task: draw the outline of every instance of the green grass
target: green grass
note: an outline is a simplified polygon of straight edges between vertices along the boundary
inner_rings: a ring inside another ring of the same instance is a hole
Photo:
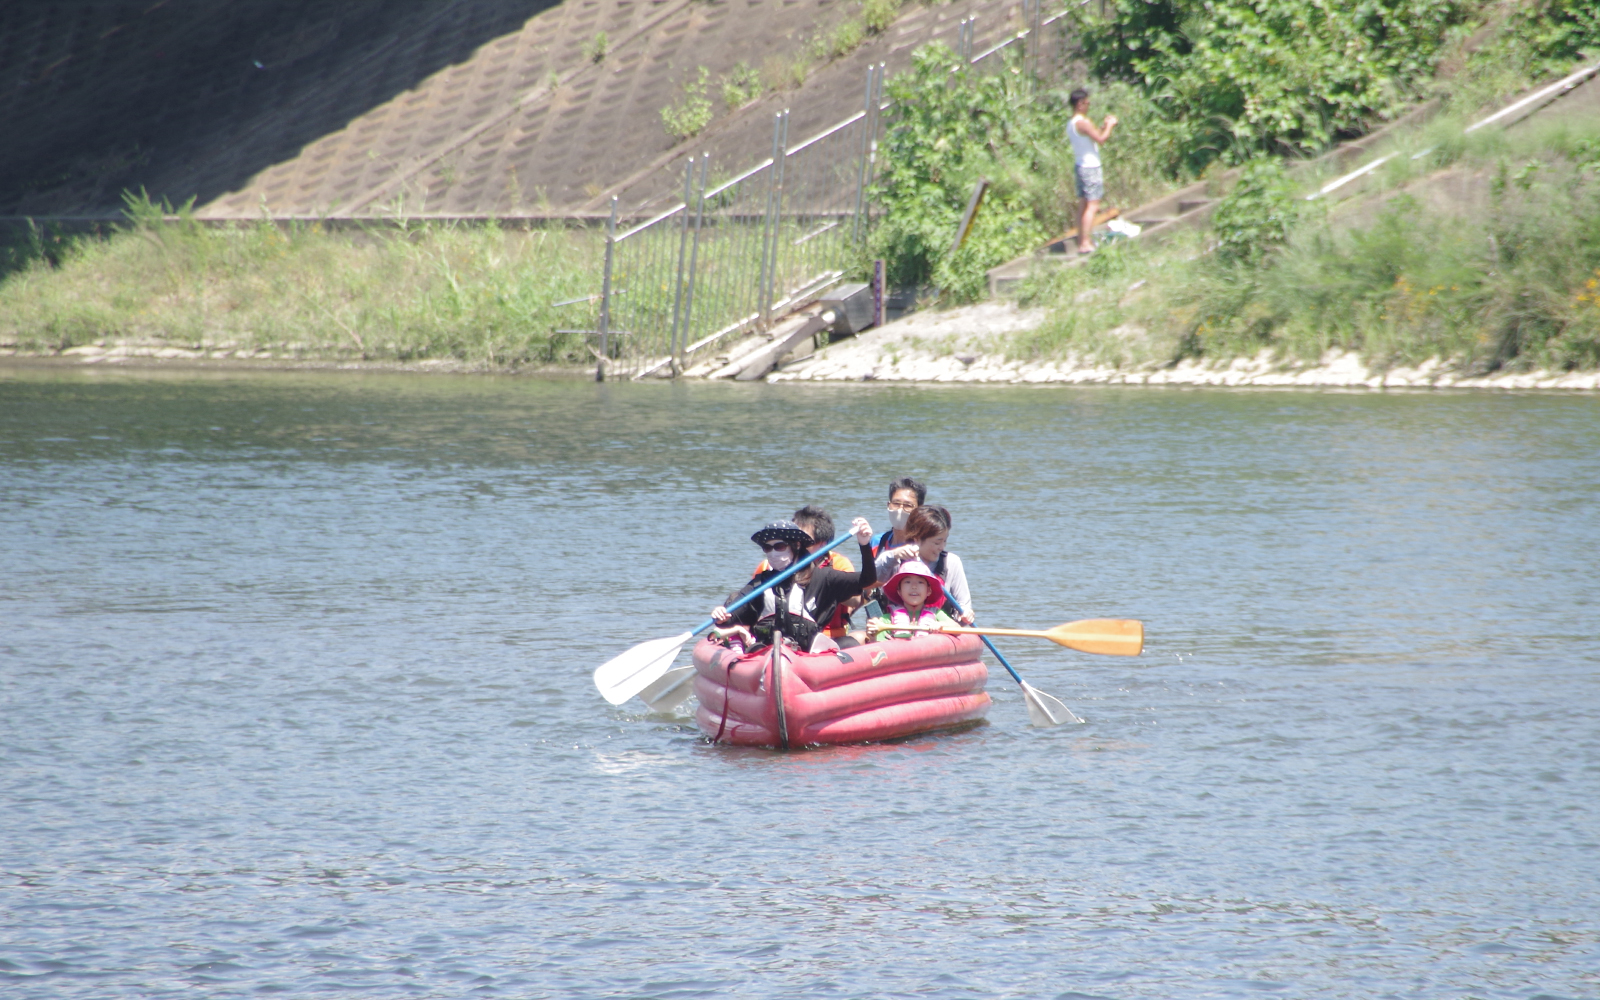
[[[363,231],[325,231],[318,225],[284,229],[267,222],[235,228],[211,228],[186,216],[163,222],[159,208],[133,198],[127,223],[109,236],[60,241],[36,239],[13,248],[0,273],[0,339],[26,350],[57,350],[107,340],[158,340],[205,350],[257,349],[292,355],[405,360],[442,357],[484,365],[553,364],[585,361],[589,356],[581,337],[555,330],[593,328],[595,307],[583,303],[559,309],[554,303],[598,292],[599,241],[590,233],[556,230],[513,233],[498,226],[412,225]]]
[[[1412,365],[1435,357],[1470,371],[1591,369],[1600,365],[1600,124],[1554,125],[1514,136],[1489,132],[1446,144],[1420,163],[1383,178],[1391,186],[1381,209],[1358,201],[1327,214],[1303,213],[1284,238],[1256,258],[1213,252],[1215,236],[1202,232],[1160,248],[1114,243],[1082,267],[1034,279],[1024,300],[1051,308],[1051,318],[1042,328],[1009,338],[1001,346],[1010,356],[1030,359],[1067,358],[1133,368],[1164,366],[1189,357],[1220,362],[1265,351],[1286,362],[1313,361],[1332,348],[1358,351],[1377,368]],[[1443,169],[1479,194],[1476,206],[1436,200],[1415,180]]]

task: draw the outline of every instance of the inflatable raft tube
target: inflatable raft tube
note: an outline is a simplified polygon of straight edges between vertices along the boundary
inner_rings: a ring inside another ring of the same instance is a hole
[[[980,658],[981,643],[976,636],[929,634],[910,639],[891,639],[834,652],[806,654],[785,646],[775,664],[770,647],[742,656],[704,637],[693,649],[694,686],[699,702],[696,723],[709,736],[723,743],[747,746],[789,747],[876,741],[949,727],[981,718],[988,711],[987,670]]]

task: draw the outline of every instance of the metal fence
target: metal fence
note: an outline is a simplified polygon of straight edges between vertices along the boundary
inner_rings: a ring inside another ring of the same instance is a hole
[[[864,270],[872,209],[868,198],[885,110],[885,66],[868,69],[861,112],[799,143],[790,140],[788,111],[775,115],[771,156],[738,176],[719,182],[709,177],[710,156],[691,157],[684,168],[683,200],[651,218],[618,233],[616,199],[608,225],[595,345],[598,377],[676,375],[711,357],[731,337],[768,327],[785,313],[810,302],[853,270]],[[1039,74],[1044,28],[1065,14],[1044,15],[1041,0],[1024,0],[1024,28],[982,53],[974,54],[975,18],[961,22],[957,51],[964,62],[985,73],[1006,70],[1008,56],[1029,74]]]

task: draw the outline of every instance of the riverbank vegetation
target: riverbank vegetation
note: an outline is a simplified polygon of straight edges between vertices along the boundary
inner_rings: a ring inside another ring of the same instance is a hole
[[[473,226],[421,223],[332,232],[316,224],[285,227],[266,221],[244,227],[208,228],[186,213],[130,196],[126,222],[106,237],[57,237],[35,231],[10,245],[0,276],[0,341],[24,350],[57,351],[102,340],[155,341],[213,352],[401,360],[443,358],[494,366],[576,363],[589,357],[582,334],[557,331],[593,328],[595,307],[586,301],[557,305],[598,291],[598,242],[585,233],[561,230],[514,232],[492,224]]]
[[[1282,359],[1313,361],[1332,348],[1359,351],[1374,367],[1412,366],[1435,358],[1469,371],[1600,368],[1600,123],[1579,122],[1529,129],[1512,135],[1488,130],[1442,143],[1416,160],[1398,155],[1376,202],[1350,202],[1329,214],[1301,197],[1272,160],[1254,163],[1216,213],[1214,232],[1151,250],[1134,242],[1109,245],[1083,266],[1037,280],[1026,300],[1052,309],[1050,321],[999,346],[1012,356],[1032,359],[1072,357],[1114,366],[1160,366],[1193,357],[1220,361],[1267,352]]]
[[[1223,170],[1260,160],[1292,163],[1375,128],[1428,98],[1440,99],[1446,120],[1463,119],[1484,104],[1569,68],[1586,52],[1600,56],[1600,14],[1590,0],[1540,0],[1519,6],[1481,0],[1385,0],[1359,5],[1327,5],[1314,0],[1282,0],[1264,6],[1249,0],[1153,0],[1143,3],[1079,8],[1068,26],[1092,75],[1092,115],[1117,114],[1119,131],[1103,151],[1108,206],[1129,207],[1197,178],[1219,181]],[[970,301],[984,294],[984,272],[1064,231],[1074,196],[1071,158],[1062,135],[1071,80],[1049,89],[1009,71],[987,76],[959,66],[950,50],[933,45],[920,53],[913,68],[889,84],[896,102],[877,187],[883,214],[873,248],[899,283],[934,285],[943,303]],[[992,183],[973,235],[952,254],[952,237],[979,177]],[[1233,242],[1251,237],[1236,228]]]

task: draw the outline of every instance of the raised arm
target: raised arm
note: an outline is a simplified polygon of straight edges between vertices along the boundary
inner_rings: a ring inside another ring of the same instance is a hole
[[[1074,126],[1084,135],[1099,143],[1104,143],[1108,141],[1118,120],[1114,115],[1107,115],[1103,129],[1097,128],[1087,115],[1080,115],[1073,118]]]

